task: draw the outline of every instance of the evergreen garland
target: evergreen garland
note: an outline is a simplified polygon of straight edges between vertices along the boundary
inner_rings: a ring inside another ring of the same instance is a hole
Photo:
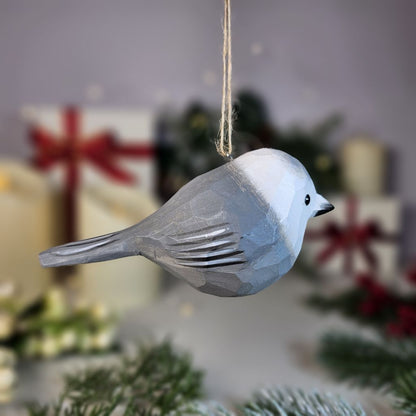
[[[393,405],[407,415],[416,415],[416,340],[411,338],[398,340],[381,338],[371,339],[357,335],[353,335],[341,333],[328,333],[322,337],[319,354],[320,360],[338,380],[346,381],[353,385],[360,387],[371,387],[384,392],[390,393],[393,397]]]
[[[357,335],[353,335],[336,332],[330,332],[323,336],[319,353],[319,359],[331,372],[338,380],[348,381],[352,384],[361,387],[371,387],[376,389],[385,390],[391,387],[398,375],[408,372],[412,368],[416,369],[416,340],[411,339],[405,340],[388,340],[384,338],[370,339]]]
[[[341,398],[327,394],[314,393],[306,393],[301,390],[285,388],[270,388],[255,394],[251,400],[231,411],[217,404],[210,406],[198,400],[202,395],[202,371],[193,368],[189,355],[176,352],[168,340],[152,347],[142,348],[136,356],[123,359],[119,365],[87,369],[66,377],[64,390],[57,402],[45,405],[34,403],[28,405],[28,415],[33,416],[161,416],[282,416],[366,416],[360,405],[350,405]]]

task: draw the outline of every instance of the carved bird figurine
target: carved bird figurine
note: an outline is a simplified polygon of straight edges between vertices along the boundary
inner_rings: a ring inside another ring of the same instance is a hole
[[[300,251],[307,223],[310,218],[331,211],[334,207],[327,200],[317,193],[314,184],[304,166],[296,159],[282,151],[266,148],[249,152],[217,168],[197,177],[184,186],[157,211],[139,223],[121,231],[52,248],[40,253],[40,263],[46,267],[62,266],[103,261],[129,256],[141,255],[156,263],[202,292],[219,296],[243,296],[253,294],[265,288],[289,271],[293,265]]]

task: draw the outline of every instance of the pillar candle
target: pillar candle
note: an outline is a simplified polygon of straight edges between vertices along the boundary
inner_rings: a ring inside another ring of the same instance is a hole
[[[16,301],[19,306],[30,302],[40,295],[46,286],[51,276],[51,270],[43,269],[40,265],[38,259],[39,252],[54,244],[52,237],[51,207],[51,193],[47,183],[41,175],[20,162],[7,160],[1,160],[0,166],[0,284],[11,283],[16,287]]]
[[[386,150],[384,145],[371,138],[363,136],[358,136],[347,140],[343,145],[341,151],[341,157],[342,175],[345,188],[347,192],[360,196],[378,196],[382,195],[385,189],[386,161]]]

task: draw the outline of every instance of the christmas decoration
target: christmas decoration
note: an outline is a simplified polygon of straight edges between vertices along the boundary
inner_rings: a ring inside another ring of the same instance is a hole
[[[156,299],[159,292],[161,277],[161,268],[144,258],[139,258],[130,258],[117,262],[98,263],[78,268],[77,273],[79,287],[78,292],[81,297],[90,302],[102,302],[113,311],[121,313],[129,309],[141,307]],[[110,233],[115,230],[125,228],[140,221],[158,209],[159,205],[152,196],[144,190],[112,184],[105,184],[86,188],[79,193],[79,238],[87,238],[94,235]]]
[[[283,152],[270,149],[261,149],[246,154],[219,168],[200,176],[185,186],[157,212],[140,223],[123,231],[50,249],[40,254],[41,264],[49,267],[101,261],[140,254],[156,262],[176,276],[185,280],[200,291],[220,296],[243,296],[255,293],[271,284],[290,269],[299,253],[308,219],[332,210],[333,206],[316,192],[313,182],[300,162]]]
[[[305,416],[366,416],[364,410],[358,405],[352,405],[337,396],[315,392],[307,393],[299,389],[281,388],[268,388],[254,394],[252,399],[238,406],[238,411],[230,411],[217,404],[209,406],[201,402],[203,374],[200,370],[193,368],[189,355],[176,352],[170,343],[164,342],[145,349],[141,349],[136,356],[123,361],[118,365],[104,367],[90,368],[66,377],[64,390],[57,402],[49,405],[33,403],[28,406],[28,411],[31,416],[47,416],[80,415],[109,416],[115,414],[123,415],[198,416],[284,416],[288,415]]]
[[[66,238],[68,242],[75,238],[76,226],[76,198],[81,182],[81,162],[87,162],[112,180],[126,184],[133,184],[140,178],[141,183],[150,190],[153,180],[152,158],[154,154],[154,149],[151,143],[148,129],[145,137],[141,136],[140,128],[143,117],[136,113],[122,113],[114,111],[82,110],[73,107],[69,107],[60,112],[50,108],[31,108],[24,111],[31,123],[30,136],[36,151],[33,162],[40,169],[49,170],[59,164],[64,164],[66,169],[65,188],[66,230]],[[123,158],[138,159],[143,159],[147,162],[138,164],[140,171],[145,174],[139,178],[127,168],[118,161]],[[120,136],[132,134],[131,138],[143,141],[139,143],[120,143],[119,137],[114,136],[113,129],[118,127]],[[109,120],[114,120],[110,131]]]
[[[52,225],[50,219],[52,211],[51,194],[46,182],[39,173],[16,161],[11,161],[2,160],[0,164],[0,242],[2,249],[0,253],[0,303],[3,296],[13,297],[21,307],[33,301],[45,288],[51,276],[50,271],[40,268],[35,253],[43,247],[53,244],[52,231]],[[0,337],[5,327],[5,319],[0,317]]]
[[[322,218],[314,222],[306,234],[306,241],[304,255],[305,260],[319,268],[320,273],[330,275],[338,275],[342,274],[351,275],[370,272],[375,274],[385,281],[389,281],[397,275],[400,205],[397,199],[392,197],[370,198],[359,198],[351,196],[348,197],[330,197],[337,209],[329,219]]]

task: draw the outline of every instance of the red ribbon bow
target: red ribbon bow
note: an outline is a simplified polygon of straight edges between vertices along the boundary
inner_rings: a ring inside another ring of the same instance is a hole
[[[65,204],[66,210],[66,237],[68,241],[72,241],[76,238],[75,234],[76,218],[76,197],[80,182],[80,162],[87,161],[109,177],[119,182],[130,184],[135,182],[136,178],[117,164],[119,157],[140,158],[152,157],[155,152],[153,147],[146,144],[120,145],[110,131],[103,131],[89,137],[82,137],[81,128],[81,115],[75,107],[67,107],[63,113],[63,135],[59,137],[39,126],[32,126],[30,130],[30,137],[36,149],[36,153],[33,159],[34,165],[43,170],[48,170],[58,163],[66,164]]]
[[[357,222],[357,200],[354,196],[347,199],[347,222],[345,227],[330,221],[322,231],[310,231],[306,234],[306,238],[312,240],[320,239],[324,238],[329,240],[327,246],[317,255],[317,262],[321,264],[325,263],[337,253],[344,252],[344,272],[347,274],[352,274],[353,256],[354,251],[359,251],[372,271],[378,268],[378,258],[372,250],[370,244],[373,240],[380,241],[393,241],[396,237],[384,233],[378,223],[372,220],[361,224]]]

